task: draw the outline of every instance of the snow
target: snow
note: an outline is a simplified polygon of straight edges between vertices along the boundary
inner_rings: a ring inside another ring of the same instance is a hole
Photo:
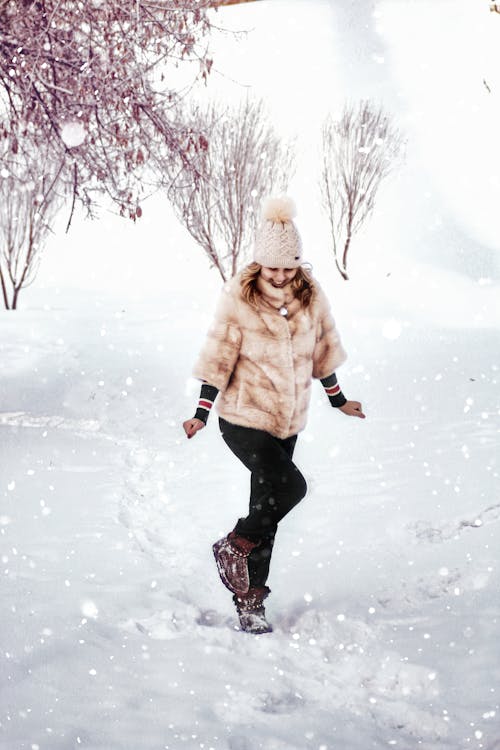
[[[67,122],[61,127],[61,137],[63,141],[68,148],[76,147],[80,145],[85,141],[86,135],[86,131],[82,123],[75,121]]]
[[[297,442],[296,459],[309,484],[308,496],[281,524],[272,562],[267,610],[275,631],[256,638],[238,632],[231,597],[218,579],[210,547],[245,510],[249,476],[220,440],[215,415],[195,440],[186,441],[180,425],[194,410],[199,386],[190,379],[191,366],[213,312],[220,282],[159,198],[146,202],[143,219],[134,226],[105,212],[92,224],[75,215],[71,234],[57,233],[46,253],[37,283],[22,295],[18,312],[3,313],[0,347],[0,553],[2,584],[0,750],[183,750],[362,750],[383,748],[437,750],[496,749],[500,742],[498,619],[500,497],[498,464],[500,269],[492,214],[479,230],[481,191],[463,201],[454,175],[422,146],[429,121],[416,119],[406,164],[382,192],[371,223],[353,245],[350,282],[342,282],[335,269],[307,165],[312,153],[309,139],[326,104],[310,85],[311,74],[326,82],[333,64],[337,101],[350,86],[356,96],[375,86],[404,120],[421,95],[417,59],[403,98],[397,95],[399,75],[412,63],[405,19],[427,24],[432,5],[400,3],[362,4],[366,25],[355,25],[356,4],[318,2],[314,19],[309,4],[298,0],[279,27],[266,21],[276,5],[269,1],[225,9],[219,17],[253,29],[230,70],[232,77],[252,76],[245,52],[257,47],[266,60],[282,59],[279,71],[256,70],[255,87],[271,93],[276,119],[291,129],[284,67],[289,59],[304,155],[293,186],[306,253],[331,301],[349,358],[338,374],[343,391],[362,402],[367,420],[351,419],[330,408],[318,383],[314,389],[308,426]],[[452,18],[445,0],[433,5],[452,46],[464,35],[460,1]],[[327,47],[311,61],[313,72],[302,69],[296,44],[315,27]],[[431,58],[438,42],[433,32],[419,54]],[[277,0],[276,13],[291,3]]]
[[[480,416],[499,407],[489,403],[496,359],[493,334],[486,331],[414,330],[396,342],[344,328],[344,338],[357,346],[340,374],[344,389],[362,398],[369,418],[363,423],[330,410],[317,388],[306,439],[299,441],[296,458],[310,484],[309,496],[282,525],[273,563],[268,611],[275,626],[274,635],[252,639],[237,632],[229,593],[219,584],[209,545],[244,511],[248,477],[218,439],[215,419],[191,444],[184,440],[179,425],[194,403],[184,386],[193,353],[189,337],[197,334],[198,307],[187,301],[179,326],[167,326],[178,314],[177,302],[166,301],[160,312],[136,310],[116,318],[113,312],[21,312],[6,319],[2,362],[29,347],[32,358],[13,375],[4,364],[1,379],[12,406],[2,417],[3,486],[16,483],[3,499],[2,553],[4,612],[2,638],[7,686],[1,730],[5,747],[65,748],[78,742],[89,748],[156,747],[285,748],[413,746],[457,748],[480,730],[487,742],[496,737],[498,666],[495,661],[498,614],[494,596],[498,586],[497,541],[500,508],[493,493],[498,482],[497,424]],[[134,391],[123,397],[123,380],[133,371]],[[429,377],[429,363],[446,375],[438,382]],[[461,407],[472,390],[476,400],[465,416]],[[95,334],[103,319],[109,332],[108,341]],[[367,382],[359,361],[374,375]],[[468,378],[484,372],[483,385]],[[467,443],[469,457],[464,467],[462,448]],[[155,342],[163,339],[168,345],[159,353]]]
[[[398,339],[401,335],[403,327],[401,322],[393,319],[389,319],[384,323],[382,331],[383,334],[387,339],[394,340]]]

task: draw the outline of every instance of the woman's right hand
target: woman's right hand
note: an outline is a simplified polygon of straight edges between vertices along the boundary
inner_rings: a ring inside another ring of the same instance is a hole
[[[191,419],[187,420],[183,423],[183,427],[188,439],[191,439],[197,432],[205,427],[205,423],[201,420],[196,418]]]

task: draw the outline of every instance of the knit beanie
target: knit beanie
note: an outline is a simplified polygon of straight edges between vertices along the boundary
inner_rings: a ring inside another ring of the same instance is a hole
[[[286,196],[275,198],[269,198],[263,203],[262,220],[256,236],[253,260],[263,266],[271,268],[296,268],[302,264],[302,244],[300,236],[293,221],[296,211],[295,205],[292,199]]]

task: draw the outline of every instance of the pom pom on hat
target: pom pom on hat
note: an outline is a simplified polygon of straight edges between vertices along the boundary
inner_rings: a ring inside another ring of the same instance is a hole
[[[291,221],[297,214],[295,203],[289,196],[281,196],[279,197],[269,197],[264,202],[262,212],[262,219],[264,220],[276,222],[284,222]]]

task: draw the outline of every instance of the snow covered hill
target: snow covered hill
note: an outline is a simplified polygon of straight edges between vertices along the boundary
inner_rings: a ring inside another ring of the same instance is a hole
[[[117,313],[22,312],[3,318],[1,443],[2,641],[2,711],[0,739],[1,750],[89,748],[95,749],[212,748],[219,750],[333,748],[497,748],[500,741],[498,694],[498,547],[500,512],[498,485],[498,349],[489,331],[411,330],[394,340],[344,329],[351,360],[339,371],[344,390],[364,403],[368,420],[350,420],[330,408],[319,386],[315,392],[309,426],[299,442],[297,460],[309,482],[310,494],[282,525],[271,572],[269,614],[276,627],[272,635],[253,637],[238,632],[230,596],[218,580],[210,546],[246,507],[247,476],[219,439],[215,418],[195,440],[186,442],[179,424],[192,411],[196,390],[185,387],[200,322],[198,308],[187,305],[181,326],[170,326],[177,311]]]

